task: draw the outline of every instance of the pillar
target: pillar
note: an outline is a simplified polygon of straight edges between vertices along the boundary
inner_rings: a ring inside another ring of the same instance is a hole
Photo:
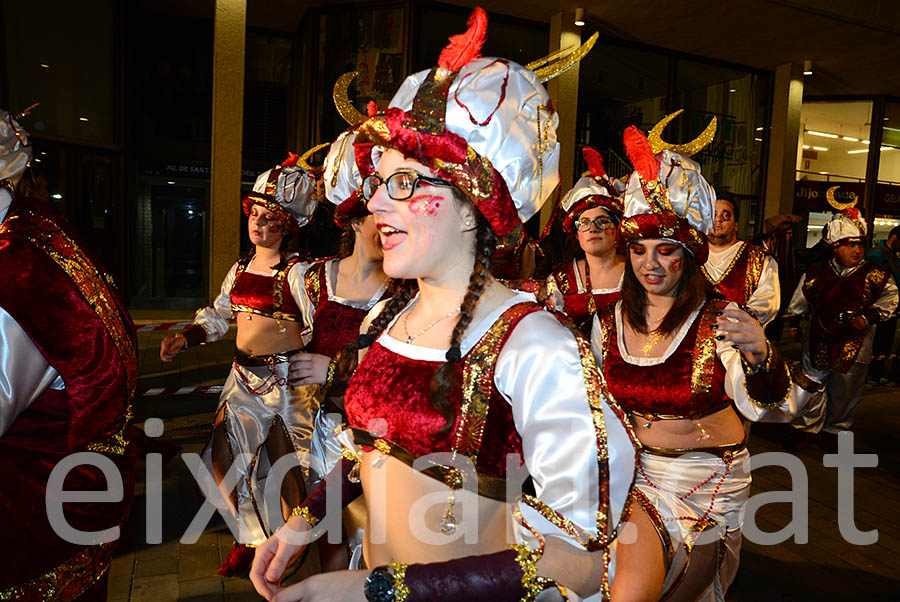
[[[240,246],[240,217],[239,208],[242,161],[243,108],[246,22],[246,0],[215,0],[213,75],[211,168],[208,246],[209,250],[208,291],[210,300],[215,297],[227,272],[236,259],[236,251]]]
[[[778,66],[776,71],[773,98],[772,123],[770,134],[763,219],[779,214],[787,214],[792,212],[797,157],[801,126],[800,118],[803,96],[803,83],[802,64],[789,63]]]
[[[573,176],[575,164],[575,150],[579,71],[579,65],[577,63],[563,74],[547,82],[546,86],[559,117],[559,125],[557,132],[561,153],[559,166],[561,179],[560,185],[565,193],[573,186]],[[574,12],[564,11],[555,14],[551,19],[550,37],[548,53],[581,44],[581,27],[574,26]],[[555,193],[543,206],[541,212],[541,227],[544,227],[552,214],[556,198]]]

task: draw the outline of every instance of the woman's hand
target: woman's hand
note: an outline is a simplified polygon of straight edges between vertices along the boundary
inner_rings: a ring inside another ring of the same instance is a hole
[[[730,344],[740,351],[748,362],[755,366],[766,361],[767,357],[767,342],[763,328],[757,320],[744,311],[736,309],[726,309],[717,319],[717,340]]]
[[[303,551],[308,543],[312,528],[303,516],[293,516],[273,535],[262,544],[257,547],[249,576],[257,592],[268,600],[283,590],[279,583],[287,567],[296,560]]]
[[[370,571],[351,571],[347,570],[323,573],[312,576],[299,583],[283,589],[272,599],[276,602],[365,602],[364,585]]]
[[[177,354],[184,350],[187,346],[187,342],[184,336],[178,335],[167,336],[161,341],[160,352],[160,359],[164,362],[171,362]]]
[[[301,351],[291,356],[290,360],[288,376],[288,383],[293,386],[298,385],[311,385],[313,384],[324,385],[326,381],[329,365],[331,361],[330,357],[323,355],[310,353],[306,353]]]

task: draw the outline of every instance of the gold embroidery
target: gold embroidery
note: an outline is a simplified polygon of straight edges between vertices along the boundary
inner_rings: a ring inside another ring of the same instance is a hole
[[[10,230],[19,234],[50,257],[73,281],[81,294],[98,316],[109,334],[124,365],[127,377],[129,401],[128,406],[136,388],[138,367],[136,351],[127,328],[120,312],[114,301],[107,281],[87,257],[83,250],[53,221],[30,210],[26,210],[8,217],[0,227],[0,234]]]
[[[110,565],[115,544],[101,544],[88,547],[52,570],[23,584],[0,591],[0,601],[27,599],[39,599],[45,602],[76,599],[103,577]]]
[[[715,363],[717,358],[715,334],[711,327],[716,323],[715,309],[712,304],[708,304],[697,318],[700,322],[697,329],[693,353],[691,383],[692,407],[704,406],[706,400],[710,394]]]

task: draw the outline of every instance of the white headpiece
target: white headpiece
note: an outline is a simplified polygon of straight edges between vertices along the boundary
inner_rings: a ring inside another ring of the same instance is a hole
[[[0,109],[0,180],[10,179],[23,174],[32,157],[32,149],[27,131],[17,122],[9,112]]]
[[[319,145],[309,150],[302,156],[290,153],[288,159],[280,165],[264,172],[258,176],[251,193],[243,201],[244,212],[248,215],[253,204],[259,204],[273,213],[284,225],[291,235],[296,235],[301,227],[307,224],[314,213],[321,196],[320,180],[322,173],[322,167],[311,167],[306,160],[315,152],[327,145]]]
[[[858,198],[855,194],[849,202],[843,203],[836,200],[835,193],[840,186],[833,186],[827,190],[826,195],[829,204],[837,210],[828,224],[827,232],[825,238],[829,244],[834,245],[845,239],[857,239],[861,241],[867,234],[867,226],[856,205]]]

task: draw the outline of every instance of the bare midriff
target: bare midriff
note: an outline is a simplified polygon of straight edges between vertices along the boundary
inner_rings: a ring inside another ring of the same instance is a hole
[[[301,326],[299,322],[284,320],[276,320],[262,315],[243,312],[236,313],[237,330],[236,347],[240,352],[251,355],[264,355],[295,350],[303,347],[300,338]],[[279,332],[283,328],[285,332]]]
[[[632,416],[636,434],[641,443],[655,447],[673,449],[688,449],[719,446],[740,443],[745,439],[745,433],[743,423],[732,407],[727,407],[712,414],[697,419],[661,419],[653,420],[634,414]]]
[[[504,550],[515,542],[511,504],[483,497],[465,489],[456,490],[453,511],[458,526],[452,535],[442,534],[440,524],[448,506],[450,487],[415,470],[400,460],[376,451],[362,453],[360,471],[368,511],[364,549],[365,564],[370,567],[382,566],[393,561],[409,564],[439,562],[467,556],[493,553]]]

